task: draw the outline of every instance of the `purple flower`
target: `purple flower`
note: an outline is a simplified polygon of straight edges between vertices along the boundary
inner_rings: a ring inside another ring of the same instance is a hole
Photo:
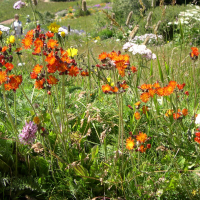
[[[96,4],[96,5],[93,6],[95,7],[101,7],[101,5],[100,4]]]
[[[21,9],[24,5],[25,7],[25,3],[20,0],[21,1],[17,1],[13,6],[14,9]]]
[[[23,128],[21,135],[20,133],[19,136],[20,142],[24,143],[25,144],[29,144],[33,143],[36,137],[36,133],[38,128],[36,124],[33,124],[35,123],[31,121],[28,123],[26,122],[24,127]]]

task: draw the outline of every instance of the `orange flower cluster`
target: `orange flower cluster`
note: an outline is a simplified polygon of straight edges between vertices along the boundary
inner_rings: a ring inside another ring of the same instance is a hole
[[[147,144],[145,148],[145,145],[143,144],[151,138],[148,138],[146,134],[141,132],[139,132],[139,134],[135,136],[132,135],[132,132],[130,137],[126,139],[126,148],[129,150],[134,150],[132,149],[136,148],[136,151],[140,151],[142,153],[146,152],[146,150],[151,148],[151,144]],[[137,143],[137,147],[136,145],[135,141],[136,138]],[[135,139],[131,138],[134,137]]]
[[[195,135],[196,137],[194,139],[196,142],[200,144],[200,132],[196,132]]]
[[[156,83],[152,84],[144,84],[139,87],[137,87],[143,91],[144,92],[140,95],[140,99],[145,103],[147,103],[149,101],[150,97],[153,97],[156,93],[159,96],[167,96],[171,95],[174,91],[176,87],[182,92],[185,85],[185,83],[181,84],[177,84],[177,82],[175,81],[170,81],[168,85],[164,87],[160,87],[160,85],[158,81]]]
[[[125,91],[128,87],[128,84],[127,86],[126,81],[121,82],[123,83],[118,83],[116,84],[118,85],[113,87],[108,84],[102,86],[102,91],[106,94],[120,93],[125,92]]]
[[[15,92],[19,87],[19,86],[22,82],[22,76],[20,75],[16,75],[12,74],[12,75],[9,74],[14,67],[13,63],[12,65],[13,56],[11,55],[10,54],[12,50],[12,46],[10,43],[9,46],[0,47],[0,81],[0,85],[4,84],[5,90],[13,90]],[[3,67],[5,67],[5,70],[3,70]]]
[[[179,108],[178,110],[177,114],[176,112],[175,114],[173,110],[167,110],[167,112],[165,113],[165,117],[166,115],[168,117],[173,116],[174,120],[181,119],[183,115],[184,116],[187,116],[188,114],[188,109],[185,108],[181,111]]]
[[[191,59],[193,60],[197,60],[199,53],[198,48],[196,47],[191,47],[192,52],[190,54]]]
[[[79,69],[75,60],[70,58],[67,51],[62,49],[58,47],[58,41],[53,39],[54,35],[54,33],[48,32],[45,34],[41,34],[40,26],[37,26],[37,28],[28,32],[25,37],[22,41],[22,46],[24,49],[28,49],[32,47],[33,45],[34,49],[33,55],[39,55],[39,56],[43,54],[45,57],[45,61],[47,62],[46,66],[38,65],[40,64],[35,65],[30,75],[31,79],[36,79],[35,83],[35,87],[38,89],[47,89],[49,94],[51,94],[50,89],[52,86],[57,84],[59,80],[54,76],[49,74],[53,74],[57,72],[61,75],[68,75],[73,77],[78,75],[79,73]],[[89,76],[89,74],[86,70],[81,72],[81,76]],[[10,67],[12,66],[7,66]]]
[[[129,56],[127,54],[123,55],[122,55],[120,51],[117,53],[114,51],[110,52],[112,53],[108,53],[104,52],[100,54],[98,59],[104,64],[102,65],[103,66],[99,65],[96,66],[102,69],[113,69],[113,67],[117,69],[121,77],[124,77],[125,75],[125,70],[132,71],[133,73],[137,72],[137,68],[133,66],[131,68],[130,65]]]

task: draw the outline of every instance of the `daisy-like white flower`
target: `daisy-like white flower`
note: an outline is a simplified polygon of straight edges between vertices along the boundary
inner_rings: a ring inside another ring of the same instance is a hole
[[[17,1],[13,6],[14,9],[20,9],[25,6],[25,3],[20,0],[21,1]]]

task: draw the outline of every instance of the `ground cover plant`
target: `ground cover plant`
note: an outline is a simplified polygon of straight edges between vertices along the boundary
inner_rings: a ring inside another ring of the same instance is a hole
[[[34,28],[27,29],[25,34],[20,37],[12,35],[3,27],[0,32],[0,93],[2,101],[0,103],[0,199],[181,199],[199,199],[200,170],[199,149],[200,140],[199,81],[200,70],[199,66],[198,31],[198,17],[185,19],[192,8],[193,14],[197,15],[199,7],[170,5],[165,8],[162,2],[158,8],[147,10],[141,10],[137,16],[129,13],[126,20],[122,22],[115,20],[113,10],[105,8],[106,2],[100,6],[91,1],[89,5],[98,9],[89,16],[58,19],[54,21],[37,24],[39,10],[33,1],[29,3]],[[183,9],[167,24],[172,32],[171,37],[165,37],[164,28],[159,30],[160,23],[153,21],[156,17],[157,9],[161,9],[161,20],[165,21],[165,9],[179,9]],[[87,9],[84,1],[79,3],[84,13]],[[91,19],[97,19],[98,25],[88,23]],[[69,2],[69,10],[74,9],[71,5],[78,2]],[[141,8],[144,2],[138,1]],[[186,22],[191,25],[190,30]],[[140,19],[136,24],[135,19]]]

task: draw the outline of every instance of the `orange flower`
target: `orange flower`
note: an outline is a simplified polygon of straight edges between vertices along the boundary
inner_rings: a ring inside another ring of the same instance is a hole
[[[145,92],[140,95],[140,99],[145,103],[147,103],[149,100],[150,96],[148,92]]]
[[[200,144],[200,137],[195,137],[194,139],[196,142]]]
[[[172,94],[174,90],[174,87],[170,85],[167,86],[163,88],[164,90],[164,96],[168,96]]]
[[[33,38],[33,34],[36,32],[32,29],[33,30],[29,30],[26,35],[25,37],[28,37],[32,39]]]
[[[53,53],[53,51],[50,53],[49,53],[45,60],[47,62],[51,65],[53,65],[55,63],[56,59]]]
[[[34,46],[37,48],[41,47],[42,49],[43,45],[43,41],[41,39],[37,38],[34,42]]]
[[[40,80],[36,80],[35,84],[35,88],[39,89],[43,89],[44,88],[45,78],[44,78]]]
[[[185,95],[189,96],[189,92],[187,91],[185,91]]]
[[[115,51],[111,51],[113,52],[107,54],[107,57],[111,59],[111,60],[115,60],[115,57],[117,57],[117,53]]]
[[[114,93],[118,92],[119,88],[115,86],[114,88],[113,86],[111,91]]]
[[[73,64],[69,70],[69,73],[68,74],[73,77],[73,76],[77,76],[78,73],[79,75],[79,71],[78,67],[74,67]]]
[[[57,70],[57,65],[54,63],[53,65],[49,65],[48,63],[47,68],[48,73],[55,73]]]
[[[58,78],[57,80],[54,76],[50,75],[49,74],[49,79],[47,79],[47,81],[50,85],[54,85],[58,83]]]
[[[136,106],[140,106],[141,102],[139,101],[134,104]]]
[[[185,107],[182,111],[182,113],[184,116],[188,115],[188,109],[185,109]]]
[[[172,115],[174,111],[170,109],[166,111],[168,112],[164,113],[166,114],[164,115],[168,117]]]
[[[8,84],[5,84],[5,89],[7,90],[11,90],[9,89],[15,90],[19,88],[19,86],[22,82],[22,76],[20,75],[11,75],[9,76],[9,80]]]
[[[108,84],[102,86],[102,90],[104,93],[108,93],[108,92],[112,91],[112,87]]]
[[[143,114],[144,114],[148,113],[146,112],[149,111],[149,108],[146,106],[144,104],[142,108]]]
[[[123,78],[125,75],[125,70],[127,66],[125,65],[125,61],[123,60],[118,60],[114,63],[116,64],[116,69],[117,67],[119,73]]]
[[[183,89],[185,85],[185,83],[181,84],[177,84],[177,88],[180,90],[184,90]]]
[[[159,82],[157,80],[153,85],[154,88],[160,88]]]
[[[133,73],[137,72],[137,68],[133,66],[132,65],[131,69]]]
[[[170,81],[168,85],[169,85],[175,88],[177,85],[176,81]]]
[[[24,49],[28,49],[31,48],[32,42],[32,38],[30,37],[25,37],[22,41],[22,42]]]
[[[176,120],[180,118],[181,116],[181,114],[179,113],[173,113],[173,118]]]
[[[192,52],[190,54],[191,58],[195,57],[194,56],[198,57],[199,53],[198,48],[197,47],[193,47],[191,48]]]
[[[156,94],[160,96],[163,96],[164,94],[164,88],[163,88],[159,87],[161,88],[156,88]]]
[[[58,46],[58,41],[56,40],[50,39],[47,44],[47,47],[53,49]]]
[[[39,74],[41,71],[43,67],[44,66],[38,64],[34,66],[33,71],[35,74]]]
[[[2,47],[2,52],[5,52],[8,48],[9,47],[6,46]]]
[[[46,34],[47,37],[50,38],[54,36],[54,33],[52,33],[48,31]]]
[[[146,152],[147,148],[144,148],[144,145],[142,145],[139,147],[139,151],[142,153]]]
[[[22,49],[22,47],[18,47],[20,48],[16,48],[15,52],[20,52]]]
[[[85,71],[82,71],[81,74],[81,76],[89,76],[89,72]]]
[[[37,79],[37,75],[38,76],[35,72],[31,72],[30,76],[32,80],[33,79]]]
[[[152,88],[152,85],[150,84],[144,84],[139,87],[143,90],[148,90]]]
[[[5,66],[10,72],[13,68],[14,67],[12,63],[6,63]]]
[[[0,71],[0,85],[5,82],[6,82],[7,78],[7,76],[6,71]]]
[[[126,147],[128,150],[132,150],[134,147],[135,146],[134,139],[133,139],[130,137],[126,139]]]
[[[140,131],[139,135],[136,136],[136,140],[141,143],[142,143],[146,142],[147,138],[147,135],[145,133],[141,132]]]
[[[135,112],[134,115],[135,119],[138,120],[141,118],[140,113],[139,112]]]
[[[65,72],[67,69],[67,64],[63,63],[59,63],[57,70],[60,72]]]
[[[151,89],[148,90],[149,96],[152,97],[153,97],[156,92],[156,90],[151,88]]]
[[[98,59],[102,60],[101,61],[106,59],[107,58],[107,54],[108,53],[104,52],[100,54]]]
[[[124,89],[124,90],[130,87],[125,83],[122,83],[121,85],[120,83],[120,87]]]

